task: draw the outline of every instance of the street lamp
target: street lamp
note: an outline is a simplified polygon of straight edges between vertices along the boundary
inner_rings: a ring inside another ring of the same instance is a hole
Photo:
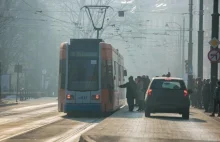
[[[184,60],[184,35],[181,39],[182,30],[182,26],[179,24],[175,22],[167,22],[165,26],[168,27],[169,27],[169,24],[167,23],[175,24],[179,27],[180,31],[179,29],[180,33],[179,36],[180,42],[179,40],[180,50],[181,49],[181,45],[182,45],[182,50],[181,50],[180,51],[181,52],[182,51],[181,63],[180,62],[181,66],[181,72],[183,79],[184,77],[184,62],[183,64]],[[183,31],[184,33],[184,30]]]

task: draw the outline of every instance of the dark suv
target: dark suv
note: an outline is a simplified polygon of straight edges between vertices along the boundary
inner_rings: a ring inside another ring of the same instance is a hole
[[[149,118],[151,113],[177,113],[182,114],[183,119],[189,119],[189,112],[190,106],[189,93],[183,80],[184,79],[179,78],[175,78],[169,77],[170,78],[164,77],[155,77],[157,78],[153,78],[146,93],[147,98],[146,96],[145,105],[146,105],[145,112],[145,116]]]

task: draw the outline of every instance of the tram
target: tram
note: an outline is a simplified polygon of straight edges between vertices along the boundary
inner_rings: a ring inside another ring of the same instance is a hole
[[[122,56],[117,49],[113,48],[111,44],[106,43],[101,39],[71,39],[69,44],[65,42],[60,45],[60,59],[59,78],[58,111],[67,113],[67,115],[74,113],[81,112],[99,112],[101,113],[112,112],[118,109],[125,104],[125,100],[126,98],[124,89],[118,87],[119,85],[124,83],[125,79],[123,78],[128,75],[124,67],[124,60]]]

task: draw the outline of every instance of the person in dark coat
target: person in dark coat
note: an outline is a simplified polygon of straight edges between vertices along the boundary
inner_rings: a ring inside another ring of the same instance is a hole
[[[197,91],[197,81],[194,77],[192,86],[193,92],[190,96],[191,102],[193,107],[196,107],[196,103]]]
[[[143,111],[144,109],[144,101],[145,97],[144,86],[144,78],[143,78],[139,76],[138,78],[138,82],[136,83],[137,85],[137,97],[139,105],[138,104],[139,107],[137,111]]]
[[[215,115],[217,105],[219,108],[218,117],[220,117],[220,81],[217,81],[217,85],[214,91],[213,97],[214,101],[214,105],[213,112],[210,116],[214,117]]]
[[[203,82],[200,77],[199,79],[198,77],[197,88],[197,101],[196,99],[197,103],[197,107],[201,109],[202,107],[202,90]]]
[[[210,81],[208,80],[206,80],[206,81],[203,88],[202,94],[203,98],[203,102],[205,110],[205,112],[208,112],[209,104],[210,100],[210,96],[209,98],[211,91]]]
[[[166,77],[171,77],[171,73],[169,71],[168,74],[167,73]]]
[[[121,88],[125,88],[127,89],[126,96],[129,109],[130,112],[133,111],[134,107],[134,100],[136,96],[137,89],[137,85],[136,85],[135,81],[134,81],[132,76],[129,77],[129,82],[128,82],[124,84],[119,86]]]
[[[146,91],[148,89],[149,85],[151,80],[150,80],[149,76],[146,76]]]

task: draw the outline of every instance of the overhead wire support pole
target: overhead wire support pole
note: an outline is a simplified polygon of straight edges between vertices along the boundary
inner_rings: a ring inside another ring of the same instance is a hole
[[[212,22],[212,39],[214,38],[218,39],[219,37],[219,18],[218,5],[218,3],[219,5],[218,0],[213,0],[213,7]],[[218,62],[211,62],[211,77],[210,75],[211,81],[211,94],[215,93],[214,92],[214,89],[216,85],[216,83],[218,79]],[[213,48],[214,47],[210,47],[211,51]],[[216,48],[218,48],[217,46]]]
[[[203,0],[200,0],[199,15],[199,24],[198,39],[198,77],[202,79],[203,79],[203,42],[204,38],[203,23],[203,12],[204,14],[203,7]]]
[[[182,36],[182,75],[183,79],[185,74],[184,73],[185,59],[185,17],[183,13],[183,23]]]
[[[188,52],[188,67],[189,65],[188,72],[188,82],[187,84],[189,89],[194,89],[192,88],[193,82],[193,68],[192,63],[193,47],[192,37],[193,25],[193,0],[189,0],[189,37]]]
[[[99,39],[99,32],[103,29],[105,17],[106,17],[106,13],[108,8],[112,8],[113,10],[113,8],[109,6],[99,5],[86,5],[88,6],[84,6],[80,9],[83,10],[81,9],[86,8],[88,10],[89,16],[91,20],[94,30],[98,31],[97,32],[97,39]],[[102,22],[101,27],[96,27],[96,26],[92,17],[92,15],[90,9],[104,9],[104,14]]]
[[[180,31],[179,36],[179,44],[178,44],[180,51],[179,49],[180,57],[180,62],[179,62],[181,66],[180,69],[180,70],[184,70],[184,66],[183,68],[184,64],[183,61],[182,63],[183,58],[181,56],[182,49],[181,51],[182,44],[184,41],[182,35],[183,37],[182,32],[184,32],[182,26],[176,22],[167,22],[166,26],[168,26],[168,23],[172,23],[177,25],[179,28],[179,33]],[[184,71],[180,71],[180,73],[181,75],[179,76],[182,76]],[[183,65],[181,64],[183,63]]]
[[[2,72],[2,62],[0,60],[0,104],[2,100],[2,89],[1,91],[2,87],[2,78],[1,80]]]

